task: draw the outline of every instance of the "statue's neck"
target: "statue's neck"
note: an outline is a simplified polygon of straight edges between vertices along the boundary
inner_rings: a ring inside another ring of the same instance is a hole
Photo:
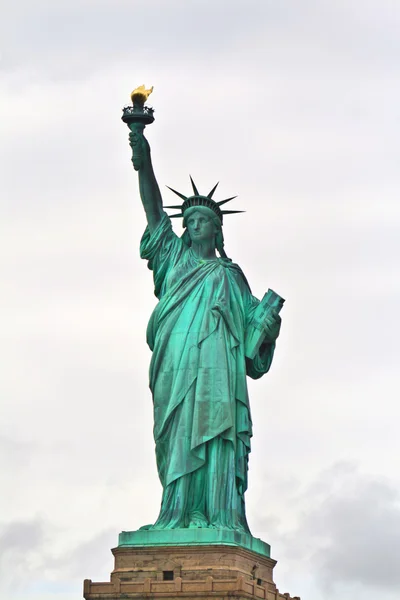
[[[215,247],[215,239],[205,240],[200,242],[196,242],[192,241],[192,251],[195,256],[200,259],[207,260],[211,260],[217,258]]]

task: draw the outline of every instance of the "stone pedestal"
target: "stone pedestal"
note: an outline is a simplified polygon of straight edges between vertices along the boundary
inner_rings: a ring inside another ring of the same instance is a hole
[[[287,593],[283,594],[279,592],[273,580],[273,571],[276,561],[265,555],[234,544],[221,544],[215,543],[190,545],[186,544],[142,546],[134,545],[121,545],[111,551],[116,559],[110,582],[101,583],[84,580],[84,600],[120,600],[154,598],[169,600],[180,598],[194,600],[199,598],[219,600],[233,596],[239,600],[251,599],[278,600],[301,600],[297,597],[292,597]],[[123,532],[140,534],[143,532]]]

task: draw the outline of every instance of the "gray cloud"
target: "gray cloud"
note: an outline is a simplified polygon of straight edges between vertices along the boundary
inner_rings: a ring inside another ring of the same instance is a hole
[[[34,442],[18,441],[6,436],[0,436],[0,464],[3,471],[8,468],[12,467],[13,469],[18,468],[24,468],[29,467],[34,454],[37,449],[38,444]]]
[[[71,578],[76,581],[81,582],[86,578],[90,578],[95,581],[105,580],[106,574],[113,569],[113,559],[110,549],[117,545],[117,538],[114,529],[104,531],[73,548],[67,560],[64,557],[58,561],[58,566],[62,568],[64,578],[67,580]]]
[[[225,65],[229,54],[237,64],[247,62],[249,70],[260,58],[278,68],[302,65],[305,69],[322,64],[328,69],[346,68],[350,62],[375,70],[395,63],[394,56],[399,50],[396,22],[398,14],[392,2],[385,0],[377,4],[375,0],[362,3],[356,0],[333,3],[310,0],[300,5],[292,0],[286,0],[277,4],[270,0],[261,3],[256,0],[234,0],[227,6],[223,0],[200,2],[167,1],[153,0],[146,3],[119,1],[114,3],[85,1],[59,5],[46,1],[35,3],[35,10],[28,1],[19,3],[17,8],[9,7],[2,25],[2,67],[7,73],[17,70],[30,73],[30,77],[41,79],[49,74],[55,80],[80,78],[108,68],[115,60],[124,65],[158,64],[170,70],[171,75],[184,65],[207,65],[209,70],[216,67],[221,57]],[[218,62],[210,64],[208,58],[212,55]]]
[[[315,554],[314,559],[326,584],[334,586],[334,581],[360,583],[368,587],[373,586],[379,589],[383,587],[398,589],[400,585],[400,575],[398,567],[398,557],[400,553],[400,507],[398,490],[390,484],[372,480],[359,480],[355,479],[352,483],[326,499],[317,513],[308,518],[308,527],[314,537],[322,541],[322,548]]]
[[[306,487],[292,486],[290,490],[286,489],[286,503],[289,497],[293,506],[297,506],[297,523],[294,527],[281,522],[272,522],[271,535],[278,540],[278,548],[286,560],[284,582],[292,568],[297,572],[312,571],[326,594],[332,597],[350,598],[355,590],[369,598],[369,593],[389,593],[385,597],[391,598],[391,591],[396,592],[400,585],[400,575],[398,567],[398,558],[400,551],[400,498],[397,481],[387,480],[360,472],[353,463],[337,463]],[[266,520],[258,523],[263,527],[270,525],[271,518],[266,515]],[[299,568],[298,561],[308,566]],[[297,577],[292,575],[292,585]]]
[[[44,539],[43,524],[39,518],[28,522],[14,522],[3,525],[0,536],[0,546],[2,550],[1,554],[3,558],[6,552],[12,552],[21,551],[23,547],[33,550],[42,545]]]
[[[43,565],[37,562],[37,557],[43,550],[45,539],[45,530],[43,522],[40,518],[37,518],[25,521],[17,521],[0,524],[0,558],[1,588],[4,592],[11,593],[12,589],[16,590],[19,588],[24,587],[31,576],[37,576],[39,570]]]
[[[41,518],[36,518],[28,521],[12,522],[0,525],[0,571],[1,575],[0,592],[10,597],[26,595],[36,597],[36,592],[45,594],[53,592],[58,595],[64,590],[76,595],[81,588],[83,579],[89,576],[100,579],[112,568],[112,556],[110,550],[116,543],[115,531],[103,531],[81,542],[61,551],[57,547],[57,536],[66,535],[66,531],[60,530]]]

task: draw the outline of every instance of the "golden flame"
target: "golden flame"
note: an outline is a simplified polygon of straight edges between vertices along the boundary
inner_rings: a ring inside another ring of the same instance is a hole
[[[131,99],[134,104],[135,100],[143,104],[146,102],[149,96],[152,93],[153,89],[153,85],[150,89],[146,90],[145,85],[141,85],[135,89],[131,92]]]

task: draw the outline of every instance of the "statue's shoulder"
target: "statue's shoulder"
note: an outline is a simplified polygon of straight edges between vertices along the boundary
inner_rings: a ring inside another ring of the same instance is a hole
[[[231,276],[240,286],[244,286],[246,288],[251,292],[247,279],[244,273],[239,265],[235,263],[230,259],[221,258],[220,260],[222,265],[228,270]]]

